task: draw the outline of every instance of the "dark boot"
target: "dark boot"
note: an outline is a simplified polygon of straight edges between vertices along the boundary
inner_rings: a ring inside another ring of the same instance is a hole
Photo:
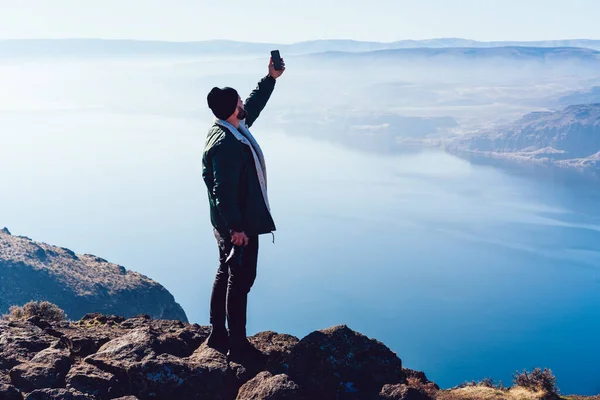
[[[230,347],[228,355],[227,354],[229,360],[243,365],[248,364],[263,366],[267,360],[267,356],[255,347],[245,338],[241,339],[232,339],[230,342]]]
[[[218,327],[213,326],[210,334],[206,342],[207,346],[212,348],[224,354],[227,354],[229,347],[229,338],[228,333],[225,327]]]

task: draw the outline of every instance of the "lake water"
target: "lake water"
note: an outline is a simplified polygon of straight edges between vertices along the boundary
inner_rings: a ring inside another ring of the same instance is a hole
[[[249,334],[268,329],[303,336],[314,330],[342,324],[384,342],[401,356],[406,367],[425,371],[429,378],[446,388],[467,380],[491,377],[509,383],[513,371],[539,366],[553,369],[563,392],[600,393],[600,239],[600,187],[592,182],[512,173],[493,167],[474,164],[440,152],[430,151],[412,155],[386,156],[356,152],[321,142],[269,130],[269,109],[253,130],[267,154],[271,202],[278,230],[273,244],[269,235],[262,238],[258,279],[249,298]],[[210,227],[207,200],[201,176],[201,153],[209,121],[202,112],[206,90],[183,100],[173,86],[155,89],[161,95],[144,103],[141,97],[152,97],[151,91],[130,93],[139,104],[122,102],[128,93],[114,93],[89,81],[90,68],[82,79],[67,72],[72,65],[1,66],[2,83],[7,90],[0,98],[0,224],[19,234],[84,253],[95,254],[150,276],[171,291],[192,322],[207,324],[210,291],[216,267],[217,250]],[[57,75],[64,78],[60,83],[49,84]],[[269,107],[277,108],[276,96]]]

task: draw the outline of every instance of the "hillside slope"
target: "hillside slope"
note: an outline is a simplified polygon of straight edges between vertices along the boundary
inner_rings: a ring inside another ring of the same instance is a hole
[[[69,318],[78,319],[90,312],[100,312],[128,316],[147,314],[157,318],[187,321],[185,312],[164,287],[145,276],[92,255],[78,255],[68,249],[35,242],[28,238],[12,235],[6,228],[0,231],[0,314],[7,312],[10,306],[24,304],[30,301],[49,301],[56,304],[66,311]]]

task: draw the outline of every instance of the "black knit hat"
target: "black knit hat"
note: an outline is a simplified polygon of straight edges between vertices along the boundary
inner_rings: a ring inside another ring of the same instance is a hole
[[[226,87],[222,88],[214,87],[209,93],[207,97],[208,106],[216,117],[223,120],[227,119],[236,111],[239,97],[237,90],[230,87]]]

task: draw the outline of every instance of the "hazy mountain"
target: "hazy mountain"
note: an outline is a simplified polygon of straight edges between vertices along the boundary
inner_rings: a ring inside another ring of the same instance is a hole
[[[535,162],[600,171],[600,104],[589,104],[587,105],[574,105],[557,112],[535,112],[527,115],[507,127],[493,131],[476,134],[459,140],[456,149],[485,155],[496,158]]]
[[[158,318],[188,321],[185,312],[164,287],[145,276],[92,255],[78,255],[68,249],[35,242],[25,237],[12,235],[6,228],[0,231],[0,314],[6,313],[11,305],[22,305],[30,301],[51,301],[65,310],[69,318],[78,319],[88,312],[101,312],[128,317],[141,314],[147,314]]]
[[[544,62],[558,60],[576,60],[600,62],[600,52],[589,49],[569,47],[562,48],[540,47],[514,47],[474,48],[463,47],[439,48],[392,49],[358,53],[344,52],[329,52],[309,55],[314,58],[333,57],[340,59],[354,60],[367,58],[372,60],[379,59],[383,60],[398,59],[417,59],[448,58],[474,60],[500,58],[515,60],[536,60]]]
[[[442,48],[447,47],[474,47],[478,48],[501,47],[579,47],[600,50],[600,40],[579,39],[565,40],[531,41],[496,41],[486,42],[464,39],[441,38],[443,39],[437,39],[414,41],[400,41],[393,44],[399,47],[438,47]]]
[[[0,40],[0,57],[42,57],[75,56],[156,55],[198,56],[203,55],[241,55],[262,54],[276,48],[286,55],[297,55],[335,51],[348,52],[367,52],[371,51],[422,48],[484,48],[507,47],[554,48],[575,47],[600,50],[600,40],[568,40],[525,42],[480,42],[469,39],[450,39],[406,40],[386,43],[345,40],[321,40],[301,42],[292,44],[254,43],[224,40],[185,42],[87,39],[28,39]]]

